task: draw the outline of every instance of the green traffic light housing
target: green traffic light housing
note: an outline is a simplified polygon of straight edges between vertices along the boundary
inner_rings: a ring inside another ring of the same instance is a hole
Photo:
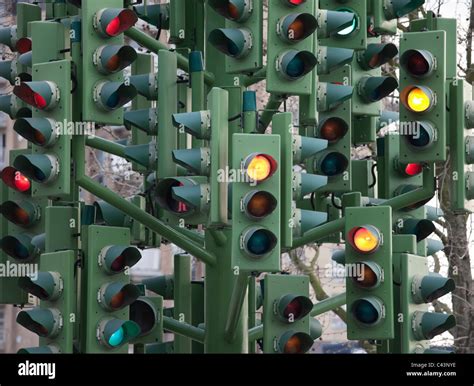
[[[23,228],[27,228],[31,227],[37,223],[41,217],[41,207],[35,203],[31,201],[27,200],[21,201],[9,201],[3,202],[0,206],[0,212],[6,219],[14,224]]]
[[[417,304],[430,303],[439,298],[455,290],[456,286],[454,280],[450,278],[446,278],[439,274],[435,273],[430,273],[429,275],[421,276],[419,275],[414,277],[413,282],[413,298]]]
[[[26,155],[19,155],[14,161],[14,167],[18,169],[22,173],[29,178],[38,183],[47,184],[55,180],[59,172],[59,167],[58,160],[55,156],[47,154],[28,154]]]
[[[398,55],[398,49],[396,45],[392,43],[384,43],[382,44],[369,44],[366,50],[359,53],[358,56],[358,61],[361,67],[366,70],[370,70],[378,68],[387,63]]]
[[[352,12],[345,12],[328,10],[324,10],[320,9],[318,13],[318,36],[320,39],[327,38],[335,36],[344,36],[348,30],[350,35],[357,27],[357,16]]]
[[[294,162],[299,163],[304,161],[313,156],[319,152],[324,150],[328,148],[328,142],[326,139],[316,138],[297,135],[293,136],[294,158]]]
[[[360,81],[358,85],[358,93],[365,102],[370,103],[378,102],[388,96],[394,91],[398,88],[398,81],[394,77],[386,76],[364,76]]]
[[[198,212],[205,211],[209,203],[209,186],[206,179],[198,178],[184,178],[178,177],[176,178],[168,178],[161,181],[157,184],[157,200],[160,207],[172,213],[182,216],[186,216],[194,214]]]
[[[335,70],[344,66],[345,65],[352,63],[355,51],[351,49],[332,47],[320,46],[318,52],[318,66],[317,70],[319,75],[325,75],[330,73]]]
[[[97,336],[101,344],[111,349],[120,347],[129,342],[140,335],[140,328],[138,324],[132,321],[128,321],[112,318],[107,318],[100,321],[97,330]]]
[[[244,0],[210,0],[209,5],[218,13],[222,16],[229,20],[233,21],[237,23],[242,23],[248,20],[253,10],[252,7],[252,1]]]
[[[128,130],[131,130],[132,126],[137,128],[141,130],[150,136],[159,134],[158,133],[157,110],[154,108],[150,108],[146,109],[142,109],[130,111],[126,111],[124,114],[124,124]]]
[[[110,226],[121,227],[125,226],[126,218],[126,214],[121,211],[108,203],[104,201],[94,201],[95,212],[96,216],[95,223],[99,225],[105,225]]]
[[[434,312],[424,312],[416,311],[413,315],[412,326],[413,324],[413,331],[414,335],[417,340],[431,340],[436,336],[452,328],[456,325],[456,320],[454,316],[449,314],[440,313]]]
[[[48,81],[32,81],[30,82],[22,82],[18,85],[14,87],[13,92],[16,96],[27,104],[37,109],[46,111],[54,109],[58,104],[60,96],[58,87],[55,83]]]
[[[384,7],[386,18],[389,20],[400,18],[408,14],[422,6],[425,2],[425,0],[391,0],[389,1],[385,1],[385,7]]]
[[[21,325],[30,331],[44,338],[49,338],[51,339],[57,336],[62,326],[62,317],[59,310],[47,308],[36,308],[26,311],[20,311],[17,316],[16,321]]]
[[[138,94],[143,96],[149,100],[156,100],[158,97],[158,85],[157,78],[153,72],[148,74],[132,75],[129,79],[131,85],[133,85],[136,89]]]
[[[440,240],[432,239],[431,238],[426,240],[427,244],[427,256],[431,256],[441,251],[446,247],[444,245]]]
[[[137,15],[131,9],[113,8],[106,8],[98,11],[94,18],[94,27],[98,33],[104,37],[108,38],[117,36],[134,26],[138,19]]]
[[[351,99],[353,95],[354,89],[352,86],[345,86],[347,85],[320,82],[318,86],[318,96],[317,94],[318,111],[324,112],[332,110],[344,103],[346,101]]]
[[[148,169],[152,169],[156,162],[156,142],[152,141],[146,144],[140,145],[136,145],[126,146],[124,152],[127,159],[131,160]]]
[[[137,54],[134,48],[128,45],[105,45],[98,48],[94,54],[93,60],[94,64],[99,72],[106,75],[120,72],[133,63],[137,58]]]
[[[406,184],[404,185],[400,185],[394,192],[394,197],[419,189],[419,186],[415,185]],[[405,211],[410,211],[415,210],[427,204],[434,197],[430,197],[423,200],[415,203],[408,206],[404,208],[401,208]]]
[[[253,40],[251,31],[245,28],[236,29],[234,28],[220,28],[212,31],[209,35],[209,42],[217,49],[226,55],[238,59],[243,58],[248,55],[253,45]]]
[[[0,30],[0,44],[3,44],[9,47],[12,51],[16,51],[16,44],[18,40],[17,37],[17,26],[14,26],[10,27],[1,27]]]
[[[38,272],[36,277],[23,277],[19,279],[19,285],[21,288],[37,297],[41,300],[46,301],[56,301],[61,295],[63,291],[63,282],[62,278],[60,274],[56,272]]]
[[[173,125],[177,128],[199,139],[207,140],[210,139],[210,111],[201,111],[197,112],[172,114]]]
[[[56,121],[48,118],[21,118],[16,120],[13,129],[28,141],[40,147],[51,147],[56,143],[60,134],[58,131],[58,127]]]
[[[120,82],[101,82],[97,84],[94,90],[94,99],[100,108],[106,111],[112,111],[124,106],[126,104],[130,102],[137,94],[137,89],[133,85]]]
[[[22,348],[18,350],[17,354],[58,354],[61,352],[59,347],[55,345],[51,344],[52,345],[42,346],[36,347]]]
[[[122,272],[126,269],[132,267],[140,260],[142,256],[140,251],[135,247],[129,246],[112,245],[103,248],[100,253],[99,258],[99,265],[104,269],[106,273],[110,275],[117,274]]]
[[[163,275],[153,278],[145,279],[141,282],[146,286],[146,289],[151,291],[161,296],[166,300],[172,300],[174,296],[174,275]]]
[[[15,80],[18,74],[17,73],[17,61],[15,60],[11,60],[3,61],[4,60],[0,61],[0,77],[1,77],[9,81],[11,85],[15,85]]]
[[[16,260],[25,262],[35,260],[44,250],[45,233],[37,236],[26,233],[21,233],[16,235],[8,235],[0,240],[0,248],[9,256]]]
[[[327,185],[328,181],[328,175],[321,175],[306,173],[294,173],[294,184],[295,196],[301,198],[306,196],[315,192],[321,188]]]
[[[209,148],[196,148],[194,149],[173,150],[172,155],[173,161],[187,170],[191,173],[197,175],[210,175],[210,164],[211,156]]]
[[[120,310],[128,306],[134,302],[140,296],[140,292],[137,286],[130,284],[118,282],[104,284],[99,290],[98,297],[100,305],[107,311],[115,311]]]
[[[0,111],[2,111],[9,115],[11,119],[14,119],[24,117],[32,117],[32,112],[30,106],[23,106],[19,103],[19,99],[14,95],[2,95],[0,98]]]
[[[316,31],[317,27],[317,21],[315,17],[311,14],[307,13],[296,13],[285,16],[281,19],[277,25],[277,32],[281,39],[289,43],[296,43],[301,41],[309,37]]]
[[[419,242],[425,239],[431,235],[436,229],[434,223],[431,221],[426,219],[404,218],[400,222],[403,226],[397,227],[397,231],[401,234],[411,234],[416,236],[416,241]]]
[[[293,81],[301,78],[312,71],[317,64],[317,59],[313,53],[309,51],[287,50],[278,56],[276,60],[276,67],[279,74],[283,79]]]
[[[169,4],[149,4],[145,6],[143,5],[134,5],[133,9],[139,18],[156,27],[164,30],[168,30],[169,28],[170,17],[169,12]]]

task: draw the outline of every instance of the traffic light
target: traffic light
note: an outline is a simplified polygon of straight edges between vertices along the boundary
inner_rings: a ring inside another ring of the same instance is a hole
[[[0,174],[2,182],[9,188],[7,192],[7,200],[1,203],[0,212],[4,218],[8,221],[6,231],[0,241],[0,246],[3,252],[11,258],[23,262],[35,261],[44,250],[44,231],[45,219],[44,212],[48,203],[48,199],[36,199],[31,196],[32,186],[32,181],[14,167],[9,166],[4,168]],[[16,150],[10,152],[10,157],[11,161],[15,160],[19,157],[29,154],[29,150]]]
[[[313,344],[314,339],[310,334],[310,318],[309,314],[312,309],[313,305],[309,297],[309,280],[307,276],[285,275],[275,275],[269,274],[264,277],[263,312],[263,324],[264,328],[263,345],[263,353],[270,353],[295,354],[303,354],[309,351]]]
[[[406,163],[401,161],[399,156],[400,140],[400,134],[389,134],[377,140],[377,150],[378,192],[378,198],[387,199],[393,198],[399,188],[404,185],[423,186],[422,178],[424,165],[420,162],[414,162]]]
[[[429,341],[438,335],[454,327],[456,323],[454,315],[435,312],[429,312],[429,303],[430,303],[451,292],[455,289],[455,284],[453,279],[447,278],[435,273],[428,273],[427,258],[408,254],[399,254],[401,275],[400,298],[401,312],[403,316],[403,323],[400,323],[401,329],[401,353],[425,353],[429,348]]]
[[[71,135],[67,124],[72,121],[71,70],[71,60],[63,60],[33,65],[33,70],[34,77],[32,82],[23,82],[13,88],[14,94],[34,109],[33,118],[20,118],[15,122],[14,130],[32,144],[32,153],[17,156],[12,164],[32,181],[32,197],[67,198],[71,193]]]
[[[380,43],[380,38],[370,38],[366,49],[357,53],[352,65],[352,83],[355,88],[352,104],[353,114],[357,116],[379,116],[381,112],[381,100],[389,95],[398,88],[398,83],[395,77],[388,76],[382,76],[381,67],[397,56],[398,50],[396,46],[392,43]]]
[[[123,9],[123,0],[109,0],[96,2],[87,1],[82,4],[82,53],[83,59],[82,68],[83,72],[82,99],[82,120],[99,123],[123,125],[123,106],[132,100],[137,94],[136,88],[128,82],[124,82],[123,75],[123,70],[127,67],[136,59],[137,55],[134,49],[124,45],[123,32],[134,26],[138,19],[136,14],[130,9]]]
[[[366,48],[367,44],[367,0],[319,0],[319,7],[324,10],[335,11],[341,14],[333,14],[334,22],[344,17],[343,13],[346,13],[352,16],[351,23],[341,30],[319,39],[320,45],[333,47],[346,48],[357,50],[362,50]]]
[[[397,32],[397,23],[399,18],[409,14],[422,6],[425,2],[425,0],[402,0],[386,2],[382,2],[378,0],[369,0],[369,13],[371,20],[371,27],[368,29],[373,33],[381,35],[395,35]]]
[[[36,353],[40,354],[73,353],[73,341],[75,325],[76,303],[76,288],[75,275],[76,253],[72,251],[53,252],[41,255],[41,271],[36,272],[34,276],[19,278],[19,285],[22,289],[40,299],[40,306],[29,310],[23,310],[18,313],[16,320],[19,324],[41,337],[39,347],[23,348],[18,353]]]
[[[139,298],[140,292],[136,286],[130,283],[129,269],[135,265],[141,258],[141,253],[137,248],[130,246],[130,230],[125,228],[109,227],[92,225],[84,228],[84,247],[86,262],[84,269],[83,286],[85,286],[83,301],[82,343],[81,351],[88,353],[124,353],[128,352],[126,344],[139,336],[141,332],[140,327],[137,323],[129,319],[129,306]]]
[[[404,33],[400,45],[400,132],[401,136],[400,149],[400,159],[405,162],[434,162],[446,160],[446,123],[447,97],[446,74],[446,31],[431,31]]]
[[[9,47],[12,52],[18,52],[19,54],[23,54],[27,52],[31,51],[32,47],[31,40],[27,37],[19,37],[17,32],[17,26],[16,25],[9,27],[0,27],[0,44],[3,44]]]
[[[226,55],[226,72],[231,73],[252,73],[263,67],[263,0],[212,0],[208,3],[217,13],[226,19],[225,28],[214,29],[210,33],[208,38],[210,43],[217,49]]]
[[[348,192],[351,188],[351,175],[352,171],[351,158],[351,131],[352,113],[351,100],[353,93],[353,88],[349,86],[351,78],[350,67],[346,66],[333,70],[329,74],[320,76],[321,81],[318,85],[318,102],[319,120],[315,133],[316,137],[328,141],[328,149],[316,154],[309,165],[308,172],[328,177],[328,183],[321,187],[317,192]]]
[[[185,169],[188,176],[166,178],[157,182],[157,198],[159,206],[176,217],[185,219],[187,224],[225,224],[227,220],[227,184],[222,173],[227,169],[228,147],[228,91],[214,87],[208,95],[208,106],[209,110],[196,112],[175,114],[172,115],[173,124],[180,132],[189,134],[195,138],[208,141],[208,147],[189,149],[171,149],[173,161]]]
[[[280,212],[281,208],[280,193],[281,174],[280,143],[280,137],[276,135],[244,134],[234,134],[232,140],[232,171],[235,177],[231,177],[232,215],[232,266],[239,267],[240,272],[276,272],[280,270]]]
[[[314,53],[317,44],[315,36],[318,24],[315,14],[317,3],[313,0],[302,1],[292,0],[279,0],[268,7],[268,47],[267,92],[282,95],[308,95],[313,92],[315,81],[315,75],[313,71],[317,63],[317,59]]]
[[[300,164],[306,161],[319,152],[327,148],[328,142],[322,139],[301,136],[292,134],[294,132],[291,113],[280,113],[274,115],[272,123],[272,133],[280,136],[281,145],[281,243],[283,248],[291,248],[293,243],[293,237],[301,237],[305,232],[326,222],[328,217],[326,213],[307,210],[297,209],[296,202],[325,186],[328,181],[328,177],[306,173],[298,173],[294,171],[295,164]]]
[[[10,94],[11,95],[4,95],[0,96],[0,111],[1,111],[9,115],[11,119],[14,119],[22,117],[32,117],[32,112],[31,108],[20,100],[14,95]]]
[[[163,297],[159,296],[150,297],[148,296],[139,296],[130,306],[130,314],[129,319],[137,324],[140,329],[140,333],[138,337],[133,340],[133,344],[153,344],[162,342],[163,336]]]
[[[169,15],[170,9],[170,4],[163,4],[134,5],[133,9],[139,18],[156,27],[162,30],[168,30],[169,28],[170,19]]]
[[[371,339],[394,339],[394,313],[392,259],[392,215],[390,207],[378,207],[354,207],[346,208],[345,240],[346,244],[345,253],[347,305],[348,314],[347,325],[348,340]]]
[[[474,169],[472,165],[474,164],[474,138],[471,134],[474,127],[474,104],[472,101],[472,87],[465,80],[456,80],[450,84],[450,99],[449,120],[451,129],[450,132],[450,156],[453,169],[452,181],[449,185],[450,193],[451,209],[456,213],[474,212]]]

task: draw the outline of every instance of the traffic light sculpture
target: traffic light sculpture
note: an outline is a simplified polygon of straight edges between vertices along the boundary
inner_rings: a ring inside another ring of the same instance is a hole
[[[264,277],[263,311],[264,309],[263,320],[264,327],[263,346],[264,353],[303,354],[309,351],[313,344],[314,339],[310,334],[310,318],[309,314],[313,305],[309,297],[309,279],[305,276],[271,275],[269,274]]]
[[[346,208],[346,216],[345,235],[346,245],[345,254],[348,321],[347,335],[349,340],[366,339],[392,339],[394,335],[394,322],[392,256],[392,213],[390,207],[380,207]]]
[[[401,67],[400,78],[400,132],[401,136],[400,149],[400,157],[403,162],[434,162],[446,160],[446,124],[447,120],[446,111],[446,98],[447,94],[446,81],[446,31],[427,31],[422,33],[418,32],[404,33],[400,44],[400,63]]]

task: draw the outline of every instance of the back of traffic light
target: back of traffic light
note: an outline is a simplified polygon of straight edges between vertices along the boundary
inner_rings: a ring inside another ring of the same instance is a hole
[[[293,237],[301,237],[305,232],[326,222],[328,217],[326,213],[299,209],[297,207],[297,201],[301,200],[308,195],[325,187],[328,181],[326,176],[310,174],[311,173],[298,173],[294,171],[295,164],[300,164],[306,161],[319,152],[325,149],[329,143],[323,139],[302,136],[293,134],[294,130],[292,122],[292,113],[281,113],[274,115],[272,123],[272,132],[280,136],[281,146],[281,225],[282,247],[287,248],[291,248],[293,243]]]
[[[347,323],[348,327],[347,334],[349,340],[368,339],[390,339],[394,338],[393,303],[392,242],[392,213],[390,207],[380,207],[346,208],[345,216],[346,220],[345,231],[346,246],[345,251],[346,281],[348,320]]]
[[[314,338],[311,334],[309,313],[312,310],[313,304],[309,297],[309,280],[307,276],[281,275],[275,275],[267,274],[264,279],[263,306],[263,324],[264,328],[263,343],[263,353],[302,354],[308,352],[318,334]]]
[[[262,0],[212,0],[208,3],[217,13],[226,19],[225,28],[216,29],[211,31],[208,38],[210,43],[227,56],[226,59],[226,72],[231,73],[252,73],[263,67],[263,4]]]
[[[138,324],[130,319],[129,306],[139,298],[140,292],[136,286],[130,283],[130,277],[127,271],[141,259],[141,253],[137,248],[130,246],[130,231],[125,228],[109,227],[92,225],[83,228],[85,258],[86,256],[83,278],[82,293],[81,352],[88,353],[127,353],[127,343],[140,336],[141,332]]]
[[[451,82],[449,90],[450,94],[450,98],[449,121],[451,129],[449,132],[450,154],[451,163],[453,166],[452,176],[450,178],[452,182],[449,184],[451,208],[454,212],[459,213],[474,212],[474,169],[472,165],[474,164],[474,137],[472,134],[472,128],[474,128],[474,104],[472,101],[472,88],[465,80],[456,80]]]
[[[400,132],[401,136],[400,147],[400,159],[405,162],[434,162],[446,160],[446,122],[447,92],[446,79],[447,75],[446,58],[446,31],[425,31],[423,32],[412,32],[403,34],[400,45]]]
[[[76,319],[76,289],[75,272],[76,254],[73,250],[60,252],[42,254],[40,264],[41,270],[33,276],[19,278],[19,285],[22,289],[40,299],[40,306],[29,310],[23,310],[19,312],[16,319],[18,323],[40,337],[40,347],[21,348],[19,353],[37,353],[42,354],[73,353],[73,342]]]

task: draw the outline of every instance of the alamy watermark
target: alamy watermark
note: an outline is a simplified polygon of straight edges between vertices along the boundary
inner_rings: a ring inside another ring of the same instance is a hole
[[[258,182],[250,177],[245,169],[232,169],[228,167],[224,169],[219,169],[217,175],[217,183],[246,183],[252,186],[257,186]]]
[[[343,266],[333,261],[333,262],[326,264],[323,269],[324,273],[324,277],[329,278],[352,278],[358,281],[363,281],[365,278],[365,273],[364,268],[362,264],[347,264]]]
[[[16,263],[8,260],[7,259],[6,263],[0,263],[0,277],[5,278],[13,278],[28,277],[33,280],[37,280],[39,268],[37,264]]]
[[[95,122],[76,122],[66,120],[60,121],[56,121],[56,126],[55,128],[57,136],[66,135],[76,136],[83,135],[87,136],[92,138],[96,136],[96,127]]]

